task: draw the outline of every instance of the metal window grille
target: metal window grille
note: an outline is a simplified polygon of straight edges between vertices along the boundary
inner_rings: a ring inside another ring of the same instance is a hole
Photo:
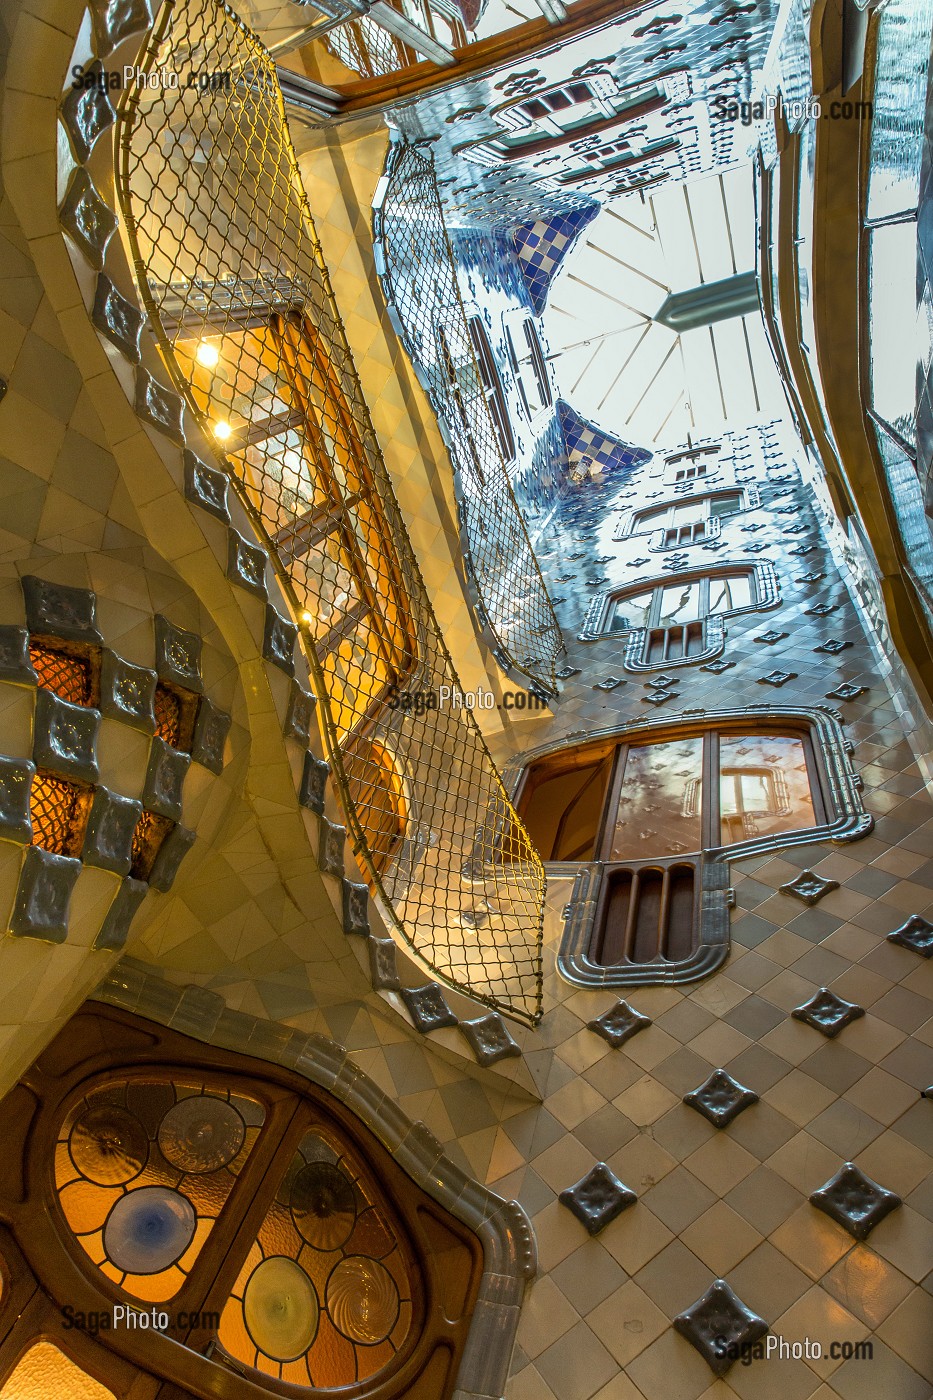
[[[57,649],[31,639],[29,647],[31,661],[40,687],[53,692],[72,704],[90,706],[92,698],[92,674],[89,660]]]
[[[131,844],[131,874],[134,878],[147,880],[162,844],[174,825],[171,820],[156,814],[144,808],[135,827]]]
[[[515,452],[491,348],[481,321],[466,319],[431,156],[419,147],[398,142],[390,153],[382,202],[376,211],[375,228],[385,270],[381,277],[388,302],[400,320],[404,344],[447,428],[467,560],[485,617],[507,665],[547,691],[556,689],[554,666],[563,646],[561,632],[509,481],[504,456]]]
[[[32,828],[32,843],[53,854],[74,857],[80,853],[86,825],[90,798],[89,792],[55,775],[39,770],[33,777],[30,798],[30,816]]]
[[[355,852],[387,920],[437,974],[481,1000],[530,1023],[540,1017],[544,869],[511,805],[469,709],[435,703],[442,690],[459,695],[458,680],[429,601],[366,409],[299,177],[273,61],[233,13],[213,0],[191,0],[164,9],[139,64],[146,71],[187,69],[191,54],[209,53],[212,67],[233,74],[228,90],[127,87],[120,110],[118,192],[140,293],[171,377],[206,434],[217,428],[218,454],[268,548],[302,628],[328,759]],[[434,697],[434,706],[407,708],[389,703],[399,688]],[[200,343],[209,339],[220,357],[212,372],[196,356]]]
[[[181,737],[181,703],[177,696],[164,686],[158,685],[155,690],[154,707],[156,722],[155,734],[167,744],[176,749],[180,747]]]

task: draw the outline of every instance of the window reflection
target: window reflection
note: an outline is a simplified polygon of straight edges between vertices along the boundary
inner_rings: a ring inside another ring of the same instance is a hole
[[[636,512],[633,518],[630,533],[642,533],[657,527],[678,528],[684,525],[702,522],[715,517],[725,517],[743,509],[743,497],[740,489],[693,496],[687,499],[670,502]]]
[[[604,742],[546,756],[528,769],[517,808],[544,860],[655,860],[818,826],[824,819],[818,788],[814,789],[813,762],[809,739],[805,733],[742,734],[709,729],[672,739],[636,744]]]
[[[679,623],[685,623],[699,620],[701,613],[701,580],[693,580],[687,583],[664,586],[662,593],[658,625],[664,627]]]
[[[609,859],[619,860],[668,855],[699,850],[702,844],[700,811],[692,796],[701,782],[704,739],[699,735],[685,740],[628,747],[619,793]]]
[[[727,845],[756,837],[804,828],[816,824],[804,743],[802,737],[786,735],[749,736],[745,735],[723,735],[720,740],[720,804],[721,844]]]
[[[607,628],[613,632],[646,628],[662,628],[699,621],[708,616],[722,614],[756,606],[757,596],[751,572],[746,570],[699,575],[622,595],[612,603]]]

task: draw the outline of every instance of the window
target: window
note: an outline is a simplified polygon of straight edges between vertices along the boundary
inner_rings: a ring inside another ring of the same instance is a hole
[[[675,482],[685,482],[694,480],[701,477],[706,477],[708,468],[705,464],[696,464],[691,466],[678,469],[675,471],[674,478]]]
[[[595,599],[580,635],[583,640],[595,640],[605,636],[628,635],[625,666],[637,670],[698,661],[721,649],[725,636],[721,619],[730,614],[773,606],[779,599],[776,573],[769,563],[759,561],[752,565],[737,565],[710,572],[696,572],[649,581],[643,585]]]
[[[393,685],[403,684],[415,661],[417,646],[407,596],[389,524],[357,422],[341,386],[340,375],[316,326],[298,310],[265,310],[243,329],[231,329],[217,337],[209,368],[199,358],[199,341],[180,338],[174,346],[199,408],[210,417],[231,467],[240,479],[261,524],[289,573],[305,609],[303,615],[328,682],[335,721],[341,738],[368,725]]]
[[[0,1199],[18,1204],[0,1223],[0,1395],[11,1400],[101,1400],[106,1395],[224,1396],[228,1400],[349,1389],[360,1400],[411,1392],[426,1400],[445,1400],[453,1386],[482,1275],[483,1251],[479,1239],[405,1175],[358,1119],[321,1089],[288,1073],[188,1039],[168,1029],[99,1006],[80,1012],[43,1053],[43,1063],[56,1066],[37,1090],[14,1090],[4,1101],[3,1137],[9,1149],[0,1165]],[[115,1304],[165,1316],[165,1323],[92,1327],[72,1323],[61,1302],[88,1318],[111,1317]]]
[[[627,534],[632,535],[661,530],[659,548],[679,547],[704,540],[718,534],[720,520],[758,503],[756,497],[751,497],[744,489],[731,489],[690,496],[636,511],[632,515]]]
[[[69,703],[84,706],[95,704],[97,699],[99,665],[97,656],[91,648],[50,639],[30,638],[29,649],[31,661],[40,687],[56,694]]]
[[[573,747],[565,745],[531,756],[519,780],[515,806],[544,861],[572,862],[577,867],[559,959],[560,970],[574,983],[603,986],[688,981],[715,969],[729,953],[728,861],[816,839],[852,840],[871,830],[838,721],[820,709],[772,711],[766,718],[750,710],[725,711],[698,724],[681,720],[651,720]]]
[[[806,730],[760,733],[707,729],[688,736],[641,742],[603,742],[550,756],[526,770],[518,802],[518,811],[543,859],[628,861],[673,856],[812,827],[825,820],[810,738]]]
[[[696,447],[690,447],[674,453],[668,454],[665,458],[665,462],[668,467],[688,461],[694,461],[704,455],[718,455],[721,449],[721,443],[714,443]]]
[[[80,857],[93,797],[93,789],[87,785],[75,783],[39,768],[33,777],[30,793],[30,821],[32,829],[32,844],[54,854],[75,858]]]
[[[506,131],[494,140],[483,143],[500,156],[511,159],[542,153],[563,146],[582,137],[604,136],[606,140],[622,135],[622,128],[664,107],[668,95],[660,84],[619,90],[613,77],[607,72],[592,75],[585,80],[565,84],[506,105],[494,114]]]
[[[598,138],[591,137],[572,144],[575,162],[584,162],[579,168],[567,172],[561,178],[564,183],[581,183],[602,174],[634,167],[677,150],[681,144],[677,138],[669,138],[647,143],[633,143],[627,136],[596,144]]]
[[[595,111],[604,111],[592,84],[580,81],[549,90],[519,104],[513,109],[515,114],[537,124],[539,129],[557,134],[570,129],[584,121]]]
[[[515,455],[515,444],[507,407],[498,370],[485,327],[479,316],[468,318],[468,327],[477,363],[482,390],[492,419],[500,452],[506,463],[512,462]]]
[[[505,326],[506,343],[510,364],[528,416],[532,416],[551,404],[552,396],[545,358],[534,322],[529,316],[521,319],[520,330],[516,324]],[[520,341],[516,347],[516,337]]]

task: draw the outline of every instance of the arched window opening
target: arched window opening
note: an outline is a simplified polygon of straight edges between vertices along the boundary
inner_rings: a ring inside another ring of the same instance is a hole
[[[0,1125],[6,1148],[0,1168],[0,1400],[102,1400],[105,1396],[246,1400],[258,1393],[286,1396],[351,1389],[357,1400],[449,1400],[478,1292],[484,1258],[480,1241],[400,1170],[389,1153],[341,1103],[291,1073],[213,1048],[119,1011],[88,1004],[46,1049],[28,1080],[0,1102]]]
[[[752,710],[722,712],[699,723],[651,721],[577,745],[562,745],[533,757],[520,774],[514,805],[545,862],[560,863],[561,874],[577,873],[558,965],[573,982],[607,984],[688,980],[712,970],[728,954],[727,862],[747,855],[821,839],[851,840],[871,829],[837,722],[824,711],[773,711],[766,717]]]

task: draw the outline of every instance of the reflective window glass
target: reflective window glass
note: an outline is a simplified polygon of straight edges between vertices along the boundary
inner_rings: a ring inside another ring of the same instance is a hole
[[[670,742],[628,747],[623,774],[620,784],[609,859],[621,860],[668,855],[699,850],[701,846],[701,802],[703,735]]]
[[[611,630],[618,631],[647,627],[649,613],[654,594],[653,590],[626,597],[616,602],[612,612],[610,624]]]
[[[720,740],[720,807],[721,841],[723,845],[815,825],[816,819],[803,737],[794,735],[723,735]]]
[[[750,576],[746,574],[714,576],[710,579],[708,614],[713,615],[749,607],[753,602]]]
[[[703,614],[701,609],[702,587],[703,580],[696,579],[683,583],[663,586],[658,625],[663,627],[697,621]]]

